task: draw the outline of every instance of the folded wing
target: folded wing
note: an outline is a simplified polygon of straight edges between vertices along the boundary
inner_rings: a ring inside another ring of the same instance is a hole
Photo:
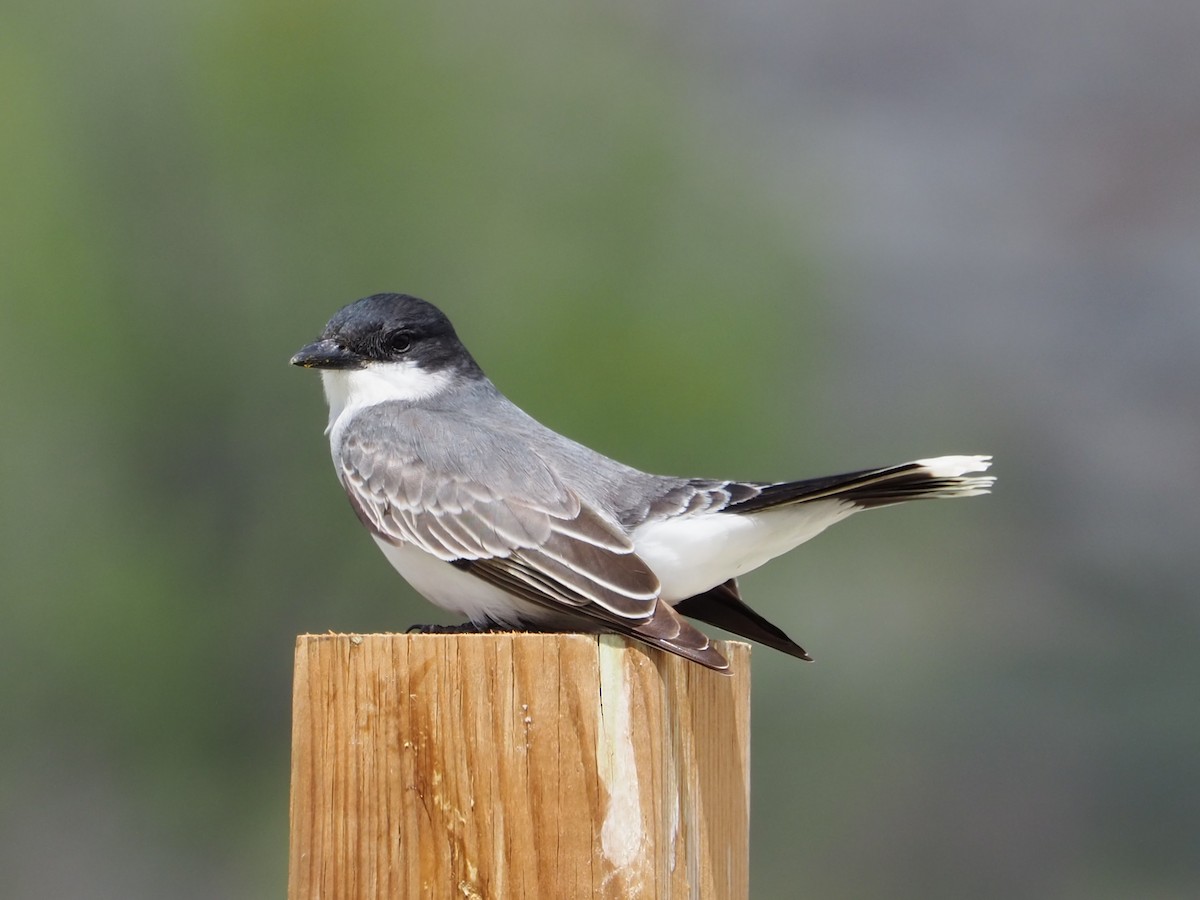
[[[624,531],[566,487],[548,463],[533,452],[514,454],[510,438],[494,447],[495,437],[466,420],[400,407],[385,416],[373,415],[367,423],[351,422],[342,433],[336,457],[340,479],[360,519],[373,533],[392,543],[413,545],[522,599],[555,612],[580,616],[580,627],[621,633],[720,670],[727,664],[705,636],[659,600],[660,583]]]

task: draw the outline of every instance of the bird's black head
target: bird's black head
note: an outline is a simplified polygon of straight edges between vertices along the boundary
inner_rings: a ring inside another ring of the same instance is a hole
[[[307,368],[343,370],[364,368],[373,363],[410,362],[428,371],[456,370],[468,375],[481,373],[477,364],[459,340],[449,320],[435,305],[406,294],[380,293],[358,300],[339,310],[327,324],[319,339],[301,349],[291,360],[291,364]]]

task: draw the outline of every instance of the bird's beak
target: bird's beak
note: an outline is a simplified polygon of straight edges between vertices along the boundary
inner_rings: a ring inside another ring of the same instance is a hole
[[[290,364],[306,368],[327,369],[357,369],[363,367],[363,360],[356,354],[346,349],[333,340],[325,338],[306,345],[291,358]]]

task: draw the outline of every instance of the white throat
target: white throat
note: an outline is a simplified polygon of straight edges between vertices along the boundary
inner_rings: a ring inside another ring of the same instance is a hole
[[[321,374],[329,411],[327,434],[342,415],[384,402],[395,401],[413,402],[432,397],[446,388],[450,384],[451,374],[445,371],[428,372],[413,361],[370,363],[364,368],[348,370],[323,370]]]

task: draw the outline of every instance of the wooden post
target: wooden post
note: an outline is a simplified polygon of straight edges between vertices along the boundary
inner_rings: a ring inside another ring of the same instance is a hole
[[[748,898],[749,647],[739,642],[723,642],[732,677],[613,636],[542,634],[426,635],[326,635],[301,635],[296,646],[293,723],[289,900],[377,898]]]

